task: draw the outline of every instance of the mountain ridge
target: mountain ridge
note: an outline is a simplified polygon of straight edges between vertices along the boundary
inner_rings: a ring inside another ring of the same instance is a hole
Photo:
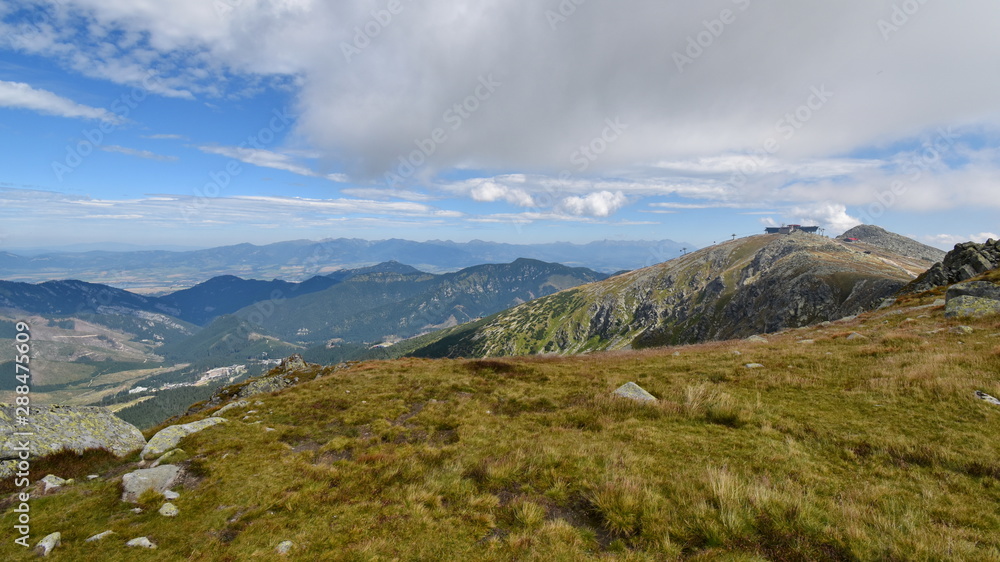
[[[459,328],[445,338],[413,353],[417,356],[498,356],[543,353],[568,353],[636,347],[646,347],[743,337],[849,316],[870,308],[892,295],[926,268],[924,262],[876,249],[863,250],[851,244],[813,234],[799,233],[788,235],[758,235],[713,246],[655,266],[618,275],[607,280],[575,288],[504,311],[466,328]]]

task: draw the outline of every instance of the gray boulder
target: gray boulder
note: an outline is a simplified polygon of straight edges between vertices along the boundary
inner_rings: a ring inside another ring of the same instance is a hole
[[[15,406],[0,403],[0,462],[0,478],[11,475],[14,462],[18,458],[20,441],[27,441],[29,458],[37,458],[64,450],[70,450],[80,453],[88,449],[105,448],[120,457],[144,446],[146,442],[139,429],[117,417],[104,407],[75,407],[54,405],[32,406],[26,424],[20,424]],[[32,433],[31,439],[19,439],[14,433]]]
[[[1000,313],[1000,285],[983,281],[973,281],[952,285],[946,293],[945,308],[945,317],[976,317]]]
[[[154,468],[140,469],[124,475],[122,481],[123,491],[121,499],[127,502],[136,502],[141,494],[150,489],[162,494],[177,482],[182,472],[177,465],[162,465]]]
[[[976,397],[988,403],[993,405],[1000,406],[1000,400],[984,392],[977,390],[975,393]]]
[[[142,450],[140,458],[147,459],[155,458],[175,448],[182,438],[186,436],[203,430],[213,426],[228,421],[224,418],[216,417],[211,417],[186,424],[170,426],[160,431],[153,436]]]
[[[293,541],[287,540],[281,542],[277,545],[276,550],[277,554],[283,556],[287,555],[291,550],[294,545]]]
[[[37,556],[46,556],[55,548],[61,545],[61,533],[55,532],[46,536],[38,542],[34,550]]]
[[[66,479],[50,474],[39,480],[43,485],[43,493],[48,493],[48,492],[59,488],[67,483]]]
[[[159,514],[166,517],[175,517],[179,514],[179,510],[173,503],[167,502],[158,510]]]
[[[644,402],[655,402],[657,399],[643,388],[633,382],[628,382],[617,389],[612,393],[615,395],[637,401]]]
[[[106,530],[106,531],[96,534],[86,539],[85,538],[85,542],[95,542],[114,534],[114,531],[110,530]]]
[[[137,537],[126,542],[126,546],[131,547],[138,547],[150,549],[156,549],[156,545],[150,541],[147,537]]]

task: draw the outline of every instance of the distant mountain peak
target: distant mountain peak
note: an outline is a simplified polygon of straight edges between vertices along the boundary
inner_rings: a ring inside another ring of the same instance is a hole
[[[939,249],[926,245],[907,237],[897,234],[875,225],[862,224],[851,229],[836,238],[846,241],[857,241],[908,257],[923,260],[932,264],[941,261],[947,253]]]

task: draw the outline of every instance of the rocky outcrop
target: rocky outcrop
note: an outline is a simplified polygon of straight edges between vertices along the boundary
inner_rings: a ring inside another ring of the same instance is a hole
[[[896,254],[926,261],[931,264],[942,260],[945,256],[945,252],[939,249],[918,242],[912,239],[896,234],[874,225],[858,225],[837,238],[843,240],[855,239],[859,242],[880,248]]]
[[[219,417],[211,417],[186,424],[170,426],[161,430],[152,437],[143,449],[141,453],[141,458],[146,459],[156,458],[175,448],[181,439],[186,436],[227,421],[226,419]]]
[[[952,285],[946,293],[945,312],[946,317],[975,317],[1000,313],[1000,285],[984,281],[971,281]]]
[[[143,447],[147,443],[138,428],[122,420],[103,407],[75,407],[52,405],[31,407],[23,425],[15,405],[0,404],[0,462],[0,477],[6,476],[19,455],[21,442],[27,442],[29,458],[40,457],[63,450],[72,450],[80,453],[88,449],[105,449],[120,457]],[[30,437],[18,437],[17,433],[31,434]]]
[[[994,269],[1000,267],[1000,241],[991,239],[983,244],[969,242],[957,244],[954,249],[947,254],[942,261],[934,265],[916,280],[905,288],[903,292],[912,293],[926,291],[941,286],[945,286],[962,282]]]

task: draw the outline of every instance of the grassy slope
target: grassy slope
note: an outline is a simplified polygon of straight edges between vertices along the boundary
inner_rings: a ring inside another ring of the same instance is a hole
[[[181,445],[192,457],[176,520],[159,516],[155,497],[138,516],[118,500],[120,468],[99,459],[58,468],[64,478],[101,470],[105,477],[32,501],[33,540],[58,529],[64,542],[51,557],[56,560],[241,560],[271,556],[278,541],[293,540],[293,559],[576,560],[605,557],[632,560],[891,560],[936,559],[1000,560],[1000,442],[1000,408],[972,398],[977,388],[1000,396],[1000,317],[962,322],[976,328],[969,336],[948,332],[960,322],[945,319],[940,308],[910,308],[930,302],[925,296],[847,323],[784,332],[763,345],[738,341],[642,351],[496,361],[404,360],[364,363],[261,399],[262,404],[227,414],[232,422],[189,437]],[[616,386],[634,380],[661,399],[657,405],[636,404],[607,396]],[[124,548],[125,539],[146,535],[160,546],[152,553]],[[0,553],[27,560],[28,554],[4,540]],[[108,528],[118,534],[97,544],[82,540]],[[856,329],[869,339],[849,341],[845,336]],[[0,524],[10,529],[14,519],[7,513]],[[766,365],[762,370],[742,367],[751,361]]]

